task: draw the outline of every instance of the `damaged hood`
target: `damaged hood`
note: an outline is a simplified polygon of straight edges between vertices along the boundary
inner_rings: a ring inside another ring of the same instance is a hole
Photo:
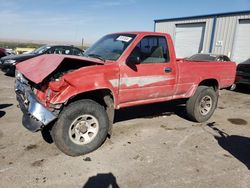
[[[83,65],[83,67],[85,62],[91,62],[94,64],[104,64],[104,62],[98,59],[86,57],[63,55],[51,54],[53,55],[44,55],[40,56],[21,62],[16,65],[16,69],[20,72],[28,79],[37,84],[41,83],[44,79],[58,68],[61,63],[65,60],[73,60],[82,61]]]

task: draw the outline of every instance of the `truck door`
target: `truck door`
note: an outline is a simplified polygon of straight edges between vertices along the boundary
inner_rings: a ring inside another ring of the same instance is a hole
[[[119,99],[120,103],[126,103],[138,101],[149,100],[164,98],[169,98],[171,99],[175,91],[176,81],[176,75],[175,60],[171,60],[169,53],[168,44],[165,36],[149,36],[145,36],[136,46],[128,57],[125,63],[121,65],[120,70]]]

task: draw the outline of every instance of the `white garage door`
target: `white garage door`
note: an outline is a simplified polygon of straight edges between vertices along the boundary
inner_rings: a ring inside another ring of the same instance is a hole
[[[205,27],[205,23],[200,23],[196,24],[180,24],[176,25],[175,42],[176,56],[180,58],[191,56],[191,55],[202,52],[204,37]]]
[[[236,33],[235,43],[234,48],[233,56],[233,60],[239,63],[249,58],[250,58],[250,20],[248,19],[246,20],[240,20]]]

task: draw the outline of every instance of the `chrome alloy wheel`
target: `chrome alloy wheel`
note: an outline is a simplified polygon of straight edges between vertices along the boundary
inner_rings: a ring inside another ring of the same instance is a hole
[[[205,96],[201,99],[199,107],[201,115],[205,116],[206,115],[209,113],[212,107],[212,99],[211,97],[207,95],[208,96]]]
[[[70,126],[69,129],[69,137],[73,143],[80,145],[84,145],[90,143],[96,136],[99,130],[99,123],[97,119],[93,116],[88,114],[84,114],[76,118]]]

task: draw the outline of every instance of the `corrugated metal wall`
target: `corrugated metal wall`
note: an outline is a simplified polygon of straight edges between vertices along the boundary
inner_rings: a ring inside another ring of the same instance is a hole
[[[233,54],[234,48],[235,36],[237,31],[237,27],[239,23],[239,20],[244,19],[250,19],[250,14],[246,15],[231,16],[223,17],[218,17],[216,22],[216,26],[214,38],[213,48],[212,53],[224,54],[230,56],[228,57],[232,57],[232,52]],[[222,45],[219,44],[222,43]]]
[[[221,17],[217,18],[216,25],[215,24],[216,29],[215,30],[214,41],[212,49],[212,53],[220,54],[224,54],[229,56],[230,58],[232,51],[232,49],[234,38],[237,21],[236,17],[234,16],[231,16],[227,17]]]
[[[169,33],[172,37],[174,41],[175,39],[175,35],[176,25],[181,24],[199,23],[204,23],[206,24],[205,29],[204,39],[203,48],[203,53],[208,53],[209,51],[210,46],[211,36],[213,25],[213,18],[208,18],[206,19],[193,19],[176,21],[164,22],[157,22],[155,26],[155,31],[160,32],[164,32]]]
[[[232,57],[233,52],[234,50],[235,36],[237,31],[237,27],[239,23],[239,20],[244,19],[250,19],[250,15],[248,12],[248,14],[228,16],[229,15],[215,17],[215,16],[206,18],[182,19],[184,20],[180,19],[175,20],[173,19],[169,21],[156,21],[155,26],[155,31],[160,32],[166,32],[170,34],[172,37],[174,41],[175,39],[175,33],[176,25],[180,24],[199,23],[206,23],[206,27],[205,32],[203,48],[203,53],[210,53],[210,50],[211,50],[212,53],[229,55],[227,56]],[[215,27],[214,30],[214,34],[213,31],[213,27]],[[212,45],[212,48],[210,49],[210,45]]]

